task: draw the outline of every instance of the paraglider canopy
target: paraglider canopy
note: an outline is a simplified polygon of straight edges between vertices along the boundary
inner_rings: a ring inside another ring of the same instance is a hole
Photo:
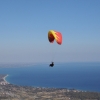
[[[48,33],[48,39],[50,43],[53,43],[55,39],[57,43],[57,44],[61,45],[62,43],[62,34],[59,32],[52,30],[51,29]]]

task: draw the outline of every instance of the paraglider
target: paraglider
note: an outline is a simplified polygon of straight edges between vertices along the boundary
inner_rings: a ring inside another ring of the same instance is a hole
[[[52,30],[51,29],[48,33],[48,39],[50,43],[54,43],[54,39],[58,45],[61,45],[62,43],[62,34],[60,32]],[[54,66],[54,62],[52,62],[49,66],[53,67]]]
[[[54,66],[54,62],[53,62],[48,66],[53,67]]]

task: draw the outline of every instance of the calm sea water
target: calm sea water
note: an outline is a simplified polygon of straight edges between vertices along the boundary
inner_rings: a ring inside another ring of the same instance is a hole
[[[31,65],[21,66],[23,65],[18,65],[7,68],[8,67],[0,67],[0,74],[7,74],[9,75],[6,79],[8,82],[14,84],[24,86],[44,87],[49,87],[62,88],[66,88],[70,89],[74,88],[74,89],[90,91],[95,91],[100,92],[100,63],[58,63],[60,64],[55,64],[55,66],[53,68],[48,66],[48,64],[43,64]]]

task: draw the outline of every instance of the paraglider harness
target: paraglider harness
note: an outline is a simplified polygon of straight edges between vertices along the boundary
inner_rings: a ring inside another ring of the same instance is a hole
[[[54,66],[54,62],[53,62],[48,66],[53,67]]]

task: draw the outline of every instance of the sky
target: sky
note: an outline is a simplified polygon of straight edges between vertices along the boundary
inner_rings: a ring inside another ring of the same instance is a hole
[[[34,62],[51,62],[51,60],[55,61],[56,62],[100,62],[100,0],[0,0],[0,63],[27,63]],[[48,40],[48,31],[50,30],[55,30],[61,32],[63,38],[62,45],[57,45],[57,43],[50,44]]]

